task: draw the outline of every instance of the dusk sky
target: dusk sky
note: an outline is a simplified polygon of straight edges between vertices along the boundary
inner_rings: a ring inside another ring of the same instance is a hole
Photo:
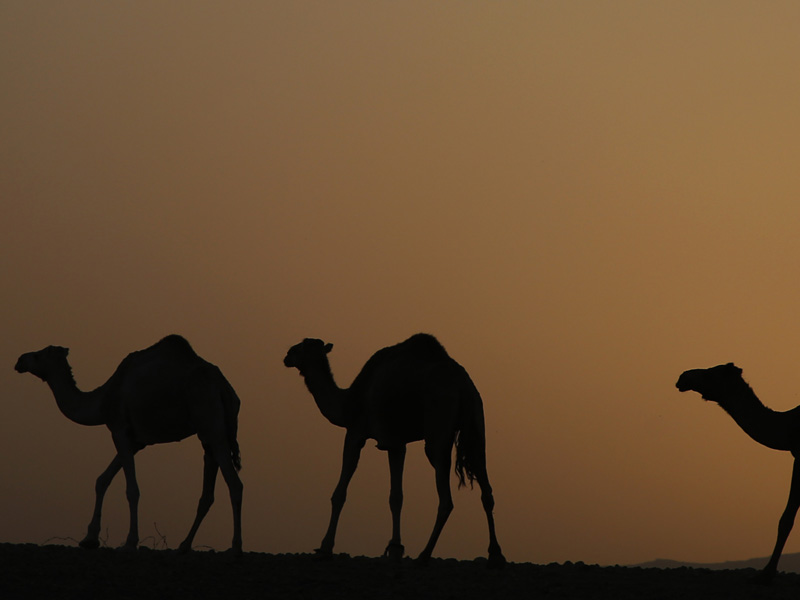
[[[681,371],[734,361],[766,405],[782,411],[800,404],[800,235],[800,3],[723,1],[491,2],[51,2],[0,0],[0,280],[3,291],[0,384],[5,407],[0,425],[0,542],[45,542],[54,538],[83,538],[92,511],[95,479],[115,454],[107,429],[73,424],[60,413],[46,384],[12,369],[19,354],[53,344],[69,347],[76,381],[86,391],[102,384],[126,355],[176,332],[225,374],[242,399],[239,434],[243,462],[245,551],[310,553],[323,539],[345,431],[324,420],[296,371],[281,364],[287,348],[308,336],[334,343],[331,364],[339,386],[347,387],[372,353],[421,331],[433,334],[469,373],[483,396],[498,538],[509,561],[629,564],[660,558],[713,562],[769,555],[788,492],[792,456],[757,445],[717,406],[674,389]],[[163,533],[175,548],[191,526],[202,482],[202,449],[196,438],[146,449],[137,456],[141,539]],[[377,556],[391,535],[387,456],[367,443],[340,522],[336,551]],[[433,473],[417,443],[407,457],[403,529],[406,551],[415,557],[425,544],[437,512]],[[485,556],[488,538],[478,490],[454,490],[455,508],[433,555],[463,559]],[[223,550],[231,544],[230,503],[220,478],[216,502],[194,543]],[[122,475],[107,492],[102,535],[112,547],[124,543],[128,520]],[[797,530],[785,552],[800,552]]]

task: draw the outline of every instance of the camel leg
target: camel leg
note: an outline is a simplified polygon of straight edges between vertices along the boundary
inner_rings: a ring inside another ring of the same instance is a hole
[[[334,547],[336,531],[340,514],[346,500],[348,485],[357,467],[361,452],[366,440],[358,436],[351,435],[349,431],[345,438],[341,472],[339,480],[331,498],[332,510],[328,528],[320,546],[315,552],[322,555],[331,555]]]
[[[138,504],[140,493],[135,473],[134,453],[129,452],[121,452],[117,455],[120,457],[123,471],[126,479],[126,496],[129,504],[130,516],[130,521],[129,532],[125,543],[122,549],[129,550],[136,550],[139,541],[138,528]]]
[[[789,497],[786,507],[779,521],[777,541],[771,557],[768,563],[758,577],[759,582],[769,583],[777,572],[777,566],[785,544],[793,527],[794,520],[800,506],[800,459],[795,458],[792,475]]]
[[[79,544],[83,548],[93,549],[99,547],[99,536],[101,525],[101,519],[102,507],[105,494],[114,477],[122,467],[122,462],[118,454],[116,455],[104,472],[97,478],[95,487],[96,499],[93,515],[85,537]]]
[[[214,495],[217,473],[219,468],[216,460],[209,448],[204,447],[205,452],[204,457],[204,467],[202,493],[198,505],[196,517],[192,526],[186,538],[180,545],[178,549],[181,553],[189,552],[192,548],[192,543],[199,527],[214,501]]]
[[[227,441],[213,444],[213,456],[220,470],[229,490],[230,497],[233,514],[233,535],[231,551],[236,557],[242,555],[242,544],[241,521],[243,490],[243,485],[231,459],[231,451]]]
[[[388,454],[390,470],[390,488],[389,503],[392,516],[392,537],[385,550],[384,555],[394,560],[400,560],[403,556],[404,552],[404,548],[401,542],[401,514],[403,502],[403,494],[402,485],[404,465],[406,453],[406,446],[388,450]]]
[[[437,514],[433,530],[427,544],[416,560],[419,564],[425,564],[430,559],[431,555],[446,522],[453,508],[453,504],[450,486],[451,446],[447,446],[444,450],[440,449],[434,450],[426,445],[426,453],[435,470],[435,476],[437,492],[439,499]]]
[[[475,471],[475,475],[481,490],[481,500],[487,519],[489,532],[488,563],[488,568],[501,568],[505,566],[506,562],[496,536],[494,518],[493,519],[494,500],[491,486],[489,481],[485,463],[485,459],[478,459]]]

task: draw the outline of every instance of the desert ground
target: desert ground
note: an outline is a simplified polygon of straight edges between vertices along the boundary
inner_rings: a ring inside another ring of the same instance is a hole
[[[422,568],[409,559],[394,564],[386,559],[338,555],[324,561],[311,554],[277,555],[247,552],[241,558],[206,550],[182,556],[170,551],[141,548],[134,553],[111,549],[86,550],[63,545],[0,544],[0,598],[61,600],[97,597],[123,599],[191,598],[196,599],[386,599],[445,600],[501,598],[596,599],[686,598],[765,599],[796,598],[800,593],[800,574],[782,572],[769,587],[751,583],[755,569],[715,570],[687,568],[664,569],[614,566],[610,567],[572,563],[541,565],[511,562],[501,571],[488,570],[484,559],[469,561],[436,558]]]

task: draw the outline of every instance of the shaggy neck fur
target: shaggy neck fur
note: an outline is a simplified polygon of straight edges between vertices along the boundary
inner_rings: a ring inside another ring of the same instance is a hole
[[[63,368],[59,368],[57,372],[49,375],[46,381],[54,396],[59,409],[68,419],[82,425],[92,426],[105,424],[102,407],[102,387],[90,392],[82,392],[77,386],[70,365],[65,361]]]
[[[345,404],[348,390],[339,388],[335,382],[327,357],[324,357],[302,370],[301,374],[309,391],[323,416],[333,424],[342,427],[347,427],[348,423],[345,413]]]

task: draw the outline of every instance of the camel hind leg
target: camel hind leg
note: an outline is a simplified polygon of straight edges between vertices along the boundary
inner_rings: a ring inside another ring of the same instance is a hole
[[[226,441],[213,444],[213,455],[225,481],[229,490],[229,494],[233,513],[233,536],[231,548],[231,553],[236,556],[242,555],[242,544],[241,521],[243,490],[243,485],[231,458],[231,451],[230,447]]]
[[[417,562],[424,565],[430,558],[440,535],[453,509],[453,504],[450,486],[451,444],[434,448],[426,444],[425,452],[435,471],[436,488],[439,499],[437,514],[432,533],[425,547],[418,557]]]
[[[214,502],[214,496],[217,473],[219,469],[217,461],[209,447],[204,446],[204,462],[203,483],[201,496],[199,500],[195,519],[187,536],[177,550],[182,553],[189,552],[192,548],[192,543],[201,523]]]
[[[475,476],[481,490],[481,500],[487,519],[489,533],[488,562],[488,568],[501,568],[505,566],[506,561],[496,536],[495,525],[493,514],[494,504],[493,491],[489,481],[484,456],[483,460],[479,459],[475,468]]]

